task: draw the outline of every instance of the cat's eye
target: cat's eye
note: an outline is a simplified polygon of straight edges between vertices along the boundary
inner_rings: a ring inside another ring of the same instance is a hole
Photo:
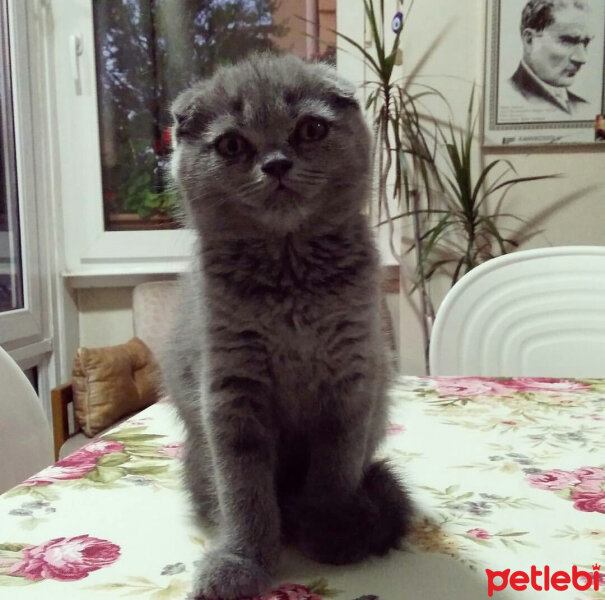
[[[216,150],[223,156],[227,158],[236,158],[247,152],[249,147],[248,142],[240,135],[233,133],[229,133],[220,137],[216,144]]]
[[[300,122],[296,129],[295,134],[296,139],[303,142],[316,142],[325,138],[328,132],[328,125],[324,120],[316,118],[306,118]]]

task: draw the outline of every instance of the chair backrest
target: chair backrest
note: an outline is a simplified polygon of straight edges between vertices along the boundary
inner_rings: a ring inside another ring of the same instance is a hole
[[[0,494],[54,462],[54,456],[51,432],[38,398],[31,384],[15,362],[4,350],[0,347]]]
[[[490,260],[470,272],[454,285],[439,308],[432,334],[430,352],[431,375],[570,377],[605,377],[605,247],[573,246],[520,251]]]
[[[169,334],[176,311],[178,290],[178,282],[174,280],[167,281],[148,282],[137,285],[133,292],[133,324],[134,334],[142,340],[151,350],[157,358],[162,350],[163,345]]]

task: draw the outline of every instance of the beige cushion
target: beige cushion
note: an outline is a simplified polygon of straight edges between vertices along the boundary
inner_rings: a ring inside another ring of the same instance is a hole
[[[74,361],[72,373],[75,418],[85,434],[91,438],[109,427],[125,415],[138,411],[155,402],[159,396],[159,368],[149,348],[139,338],[134,338],[125,344],[101,348],[79,348]]]

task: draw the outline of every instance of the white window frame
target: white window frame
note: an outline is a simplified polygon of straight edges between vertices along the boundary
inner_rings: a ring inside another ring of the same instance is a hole
[[[145,275],[181,272],[185,269],[191,252],[193,237],[188,230],[152,231],[105,231],[104,224],[95,60],[94,36],[92,0],[47,0],[47,8],[51,10],[53,23],[54,76],[57,93],[57,117],[59,137],[61,188],[65,241],[66,277],[70,278],[73,286],[111,284],[112,280],[124,282],[124,276],[133,278]],[[337,20],[339,30],[360,41],[364,39],[364,10],[362,1],[337,0]],[[338,58],[339,70],[347,77],[361,84],[363,80],[363,65],[358,57],[340,50],[344,43],[339,41]]]
[[[8,0],[7,6],[8,11],[11,69],[12,102],[14,130],[16,179],[20,220],[20,232],[23,281],[23,298],[24,308],[0,313],[0,344],[10,352],[18,354],[22,362],[36,354],[50,350],[50,342],[43,318],[44,305],[41,271],[36,194],[35,159],[33,153],[35,141],[32,123],[31,89],[28,75],[29,71],[28,59],[29,55],[26,10],[26,4],[18,0]],[[24,352],[23,347],[30,347],[32,352]]]
[[[105,231],[104,224],[100,151],[92,0],[50,0],[48,7],[52,12],[53,24],[54,75],[57,93],[57,117],[59,137],[62,203],[65,239],[66,276],[77,279],[89,277],[107,279],[116,276],[180,272],[186,267],[186,257],[191,254],[192,234],[187,230],[141,231]]]
[[[43,39],[40,35],[44,0],[7,0],[11,50],[11,69],[16,172],[19,204],[22,264],[24,276],[24,309],[0,314],[0,343],[24,371],[36,366],[38,375],[38,393],[47,417],[51,420],[50,389],[64,379],[56,348],[65,346],[58,316],[57,304],[52,300],[63,293],[52,276],[56,271],[56,259],[58,255],[57,230],[53,207],[54,196],[51,183],[54,176],[50,156],[54,155],[53,136],[48,135],[49,115],[53,112],[46,93],[48,85],[47,74],[43,67],[46,56],[43,50]]]

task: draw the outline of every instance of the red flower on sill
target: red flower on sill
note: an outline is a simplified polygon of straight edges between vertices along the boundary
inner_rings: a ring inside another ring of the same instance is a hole
[[[154,151],[158,154],[164,154],[170,152],[172,148],[172,137],[171,128],[167,127],[161,131],[160,137],[155,139],[153,143]]]
[[[104,193],[104,200],[110,202],[116,199],[118,194],[115,191],[111,190],[106,190]]]
[[[165,146],[170,149],[172,144],[172,131],[170,127],[167,127],[163,129],[162,136],[162,140]]]

